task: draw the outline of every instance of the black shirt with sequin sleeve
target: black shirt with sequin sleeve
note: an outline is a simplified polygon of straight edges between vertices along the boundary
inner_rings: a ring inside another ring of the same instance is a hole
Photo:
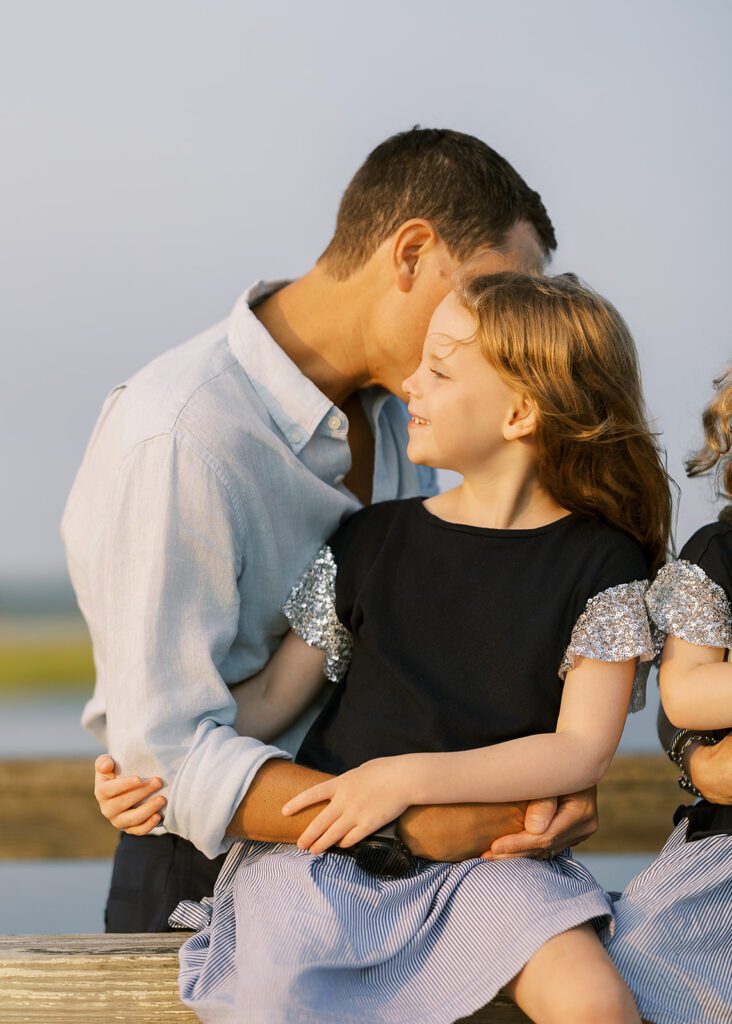
[[[528,735],[555,731],[564,679],[579,655],[609,661],[641,658],[633,707],[641,707],[644,677],[654,652],[644,600],[648,567],[639,545],[622,531],[574,513],[538,529],[500,530],[450,523],[429,513],[420,498],[372,505],[349,518],[317,556],[308,586],[295,590],[285,609],[294,631],[327,652],[330,678],[341,680],[302,743],[297,761],[336,774],[372,758],[403,753],[470,749]],[[351,646],[347,650],[335,621],[350,634]]]

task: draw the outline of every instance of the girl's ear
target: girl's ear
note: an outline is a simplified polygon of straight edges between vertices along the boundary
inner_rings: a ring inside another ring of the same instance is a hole
[[[512,440],[532,435],[535,431],[537,423],[536,406],[530,396],[524,394],[515,396],[515,400],[510,409],[504,428],[504,439]]]

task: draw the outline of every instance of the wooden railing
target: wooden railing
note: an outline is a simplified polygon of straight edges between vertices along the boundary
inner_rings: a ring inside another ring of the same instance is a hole
[[[177,950],[186,935],[172,934],[139,935],[30,935],[0,936],[0,1023],[5,1024],[46,1024],[71,1021],[98,1024],[167,1024],[171,1022],[192,1022],[197,1019],[177,998]],[[96,858],[112,856],[118,833],[100,816],[91,791],[93,770],[90,760],[0,761],[0,859]],[[633,852],[657,850],[671,830],[671,815],[683,796],[675,784],[674,768],[662,756],[619,756],[599,790],[601,829],[581,848],[590,852]],[[472,1024],[517,1024],[528,1019],[509,1001],[499,998],[470,1018]]]

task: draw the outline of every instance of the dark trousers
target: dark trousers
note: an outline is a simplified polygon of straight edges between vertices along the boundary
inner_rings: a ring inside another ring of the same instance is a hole
[[[182,899],[197,900],[211,895],[225,855],[210,860],[188,841],[172,834],[161,835],[135,836],[122,833],[115,855],[110,890],[105,913],[105,930],[110,933],[157,932],[171,931],[167,918]]]

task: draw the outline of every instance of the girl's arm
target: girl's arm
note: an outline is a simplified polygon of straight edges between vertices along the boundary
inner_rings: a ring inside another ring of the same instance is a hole
[[[273,656],[260,672],[230,689],[237,705],[235,728],[240,735],[249,736],[267,742],[279,735],[296,720],[311,703],[325,682],[324,672],[325,654],[320,650],[308,644],[293,632],[289,632]]]
[[[670,722],[676,727],[707,731],[732,727],[732,663],[723,661],[725,649],[694,644],[669,634],[665,642],[660,671],[660,687],[663,706]]]
[[[565,681],[556,733],[529,736],[478,749],[446,753],[409,754],[377,759],[310,789],[286,803],[283,814],[294,814],[307,806],[327,799],[329,803],[298,839],[298,846],[318,854],[332,845],[350,846],[401,814],[410,805],[524,800],[577,792],[597,783],[606,771],[620,739],[628,709],[637,658],[611,663],[578,656]]]

